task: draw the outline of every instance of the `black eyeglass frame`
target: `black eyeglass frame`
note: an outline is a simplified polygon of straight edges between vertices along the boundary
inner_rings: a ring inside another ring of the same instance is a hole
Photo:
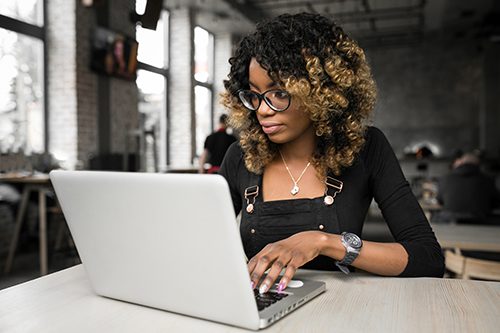
[[[286,90],[273,88],[264,92],[261,94],[251,90],[243,89],[238,90],[237,93],[239,99],[245,107],[249,110],[254,112],[258,110],[262,102],[263,99],[265,102],[273,111],[278,112],[282,112],[286,110],[290,107],[291,103],[292,96]],[[288,103],[286,107],[284,108],[277,108],[274,106],[272,104],[265,96],[268,93],[274,91],[285,92],[288,97]],[[250,108],[245,102],[241,96],[242,93],[246,93],[249,92],[255,95],[259,100],[259,102],[256,108]]]

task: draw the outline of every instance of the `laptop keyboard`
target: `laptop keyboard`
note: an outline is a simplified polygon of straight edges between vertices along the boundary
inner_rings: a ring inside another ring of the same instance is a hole
[[[288,296],[288,294],[284,293],[279,293],[272,291],[267,291],[269,292],[263,294],[259,294],[258,290],[254,288],[254,293],[258,308],[259,311],[261,311],[267,307]]]

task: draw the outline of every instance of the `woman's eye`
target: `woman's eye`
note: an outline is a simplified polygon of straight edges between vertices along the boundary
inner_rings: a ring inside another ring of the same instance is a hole
[[[274,94],[275,97],[277,98],[284,99],[288,97],[288,93],[284,91],[276,91]]]
[[[259,96],[255,94],[251,94],[250,97],[251,100],[253,101],[257,101],[259,100]]]

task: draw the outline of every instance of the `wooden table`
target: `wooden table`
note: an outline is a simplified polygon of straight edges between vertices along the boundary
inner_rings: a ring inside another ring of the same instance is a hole
[[[356,273],[347,276],[338,272],[301,271],[298,276],[326,281],[327,291],[296,311],[263,331],[268,332],[497,332],[500,325],[500,282],[491,282],[428,278],[389,278]],[[242,332],[246,330],[97,296],[92,291],[82,266],[80,265],[16,286],[0,291],[0,332],[198,332]]]
[[[52,192],[52,188],[48,174],[22,175],[10,174],[12,175],[0,175],[0,182],[19,184],[23,186],[21,201],[16,216],[15,227],[4,268],[4,273],[9,273],[11,269],[21,229],[25,217],[29,199],[31,192],[38,192],[39,217],[39,239],[40,269],[41,275],[46,275],[48,272],[47,235],[47,214],[46,197],[47,193]]]
[[[500,252],[500,226],[476,225],[452,224],[432,224],[432,227],[439,242],[443,248],[458,248],[464,250],[491,251]]]

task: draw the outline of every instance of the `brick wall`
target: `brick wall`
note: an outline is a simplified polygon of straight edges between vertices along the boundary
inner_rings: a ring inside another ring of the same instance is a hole
[[[101,7],[86,8],[78,1],[54,0],[48,1],[47,44],[49,52],[48,56],[49,134],[49,150],[57,157],[64,159],[64,167],[71,169],[78,167],[87,167],[89,156],[99,154],[99,140],[109,140],[110,151],[120,153],[125,150],[125,141],[128,130],[138,127],[138,94],[135,82],[109,77],[103,78],[105,84],[109,84],[109,95],[104,95],[99,90],[97,74],[90,70],[91,43],[93,30],[97,23],[97,12]],[[110,12],[108,20],[109,29],[135,37],[135,26],[129,19],[129,12],[135,9],[135,0],[110,0],[109,6]],[[99,137],[99,102],[102,98],[109,99],[109,114],[110,119],[109,138]]]
[[[170,164],[173,166],[185,166],[192,164],[192,139],[191,135],[192,131],[192,116],[194,104],[193,97],[193,78],[192,74],[191,57],[193,46],[193,28],[190,9],[184,8],[179,9],[170,9],[170,75],[168,91],[169,99],[170,132],[168,133],[169,143]]]
[[[93,29],[96,24],[96,15],[93,9],[83,7],[79,1],[77,4],[76,34],[77,38],[76,49],[76,75],[77,105],[78,143],[77,151],[78,153],[78,167],[87,167],[89,157],[98,153],[98,118],[97,109],[98,100],[97,75],[89,70],[90,59],[91,55],[91,44]]]
[[[77,160],[77,142],[78,138],[77,127],[77,120],[76,57],[76,1],[58,0],[47,1],[48,22],[46,22],[47,34],[46,46],[48,51],[48,81],[49,143],[49,150],[56,158],[64,160],[66,167],[73,168]]]
[[[230,69],[229,59],[232,54],[232,35],[228,33],[220,33],[215,35],[215,58],[214,65],[215,69],[214,74],[214,107],[213,105],[214,113],[214,124],[218,125],[218,119],[221,114],[227,112],[220,103],[220,98],[219,96],[224,90],[223,80],[227,79]]]
[[[111,152],[118,153],[124,152],[127,133],[131,130],[137,129],[138,125],[138,90],[135,81],[127,81],[114,78],[110,78],[110,119],[111,131],[110,136],[111,142],[110,144]],[[111,9],[109,19],[110,29],[120,32],[133,37],[135,36],[135,25],[129,19],[129,13],[135,10],[135,0],[109,0]],[[130,147],[129,150],[134,151]]]

